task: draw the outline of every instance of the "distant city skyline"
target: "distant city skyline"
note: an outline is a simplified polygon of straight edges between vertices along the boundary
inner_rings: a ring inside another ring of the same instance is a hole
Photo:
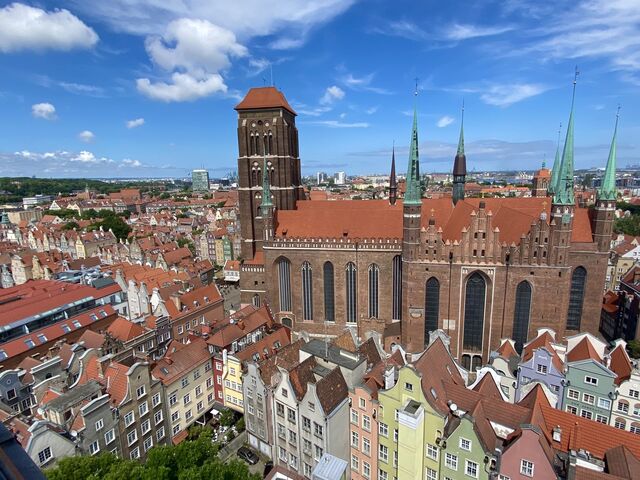
[[[469,170],[532,170],[553,162],[559,123],[567,124],[574,67],[581,69],[576,100],[576,168],[604,167],[618,104],[623,105],[618,136],[618,159],[620,166],[640,162],[640,122],[634,112],[640,111],[640,23],[634,2],[599,0],[544,2],[484,2],[470,6],[467,2],[384,2],[377,0],[309,0],[302,9],[298,1],[286,0],[271,5],[189,0],[161,5],[151,0],[115,0],[98,4],[76,0],[24,1],[0,7],[0,121],[0,175],[55,177],[185,177],[193,168],[206,167],[215,178],[234,169],[237,154],[236,115],[233,108],[250,87],[276,83],[297,112],[303,174],[312,175],[319,170],[346,171],[349,175],[388,170],[394,140],[398,172],[405,172],[416,78],[420,92],[417,101],[422,172],[451,170],[458,136],[461,104],[465,102],[465,134]]]

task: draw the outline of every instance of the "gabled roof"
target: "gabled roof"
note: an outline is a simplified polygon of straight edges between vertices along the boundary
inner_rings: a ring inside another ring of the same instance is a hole
[[[602,362],[602,359],[597,352],[587,337],[585,337],[576,345],[568,352],[566,356],[567,362],[575,362],[589,359],[593,360],[597,362]]]
[[[348,397],[348,388],[345,380],[341,372],[340,367],[335,367],[329,374],[317,381],[316,386],[316,393],[326,416],[330,413],[343,401]]]
[[[190,372],[211,358],[206,342],[199,337],[194,336],[190,336],[188,344],[183,344],[175,340],[170,342],[165,353],[164,357],[159,360],[152,372],[153,376],[161,380],[164,385],[169,385],[181,378],[185,374]]]
[[[504,399],[499,387],[496,383],[492,375],[487,372],[473,388],[473,390],[487,397],[494,398],[499,401],[503,401]]]
[[[496,351],[499,356],[507,360],[514,356],[518,356],[518,354],[514,347],[514,340],[506,338],[508,339],[503,339],[501,344]]]
[[[625,445],[619,445],[612,448],[605,453],[605,457],[607,465],[607,469],[610,474],[619,476],[626,479],[640,479],[640,460],[634,456],[629,448]]]
[[[289,371],[289,380],[296,396],[300,402],[306,393],[308,384],[315,382],[315,378],[313,371],[317,364],[314,356],[310,356],[295,367]]]
[[[624,381],[630,378],[633,371],[633,367],[630,360],[623,343],[619,343],[610,353],[610,370],[614,372],[617,376],[615,382],[618,386]]]
[[[528,362],[533,356],[535,351],[540,348],[544,348],[551,356],[553,366],[555,367],[557,371],[562,371],[563,367],[563,363],[553,346],[554,339],[548,331],[545,331],[539,335],[528,343],[524,345],[523,349],[522,362]]]
[[[146,333],[145,329],[139,324],[134,323],[122,317],[117,317],[106,330],[113,337],[125,343]]]

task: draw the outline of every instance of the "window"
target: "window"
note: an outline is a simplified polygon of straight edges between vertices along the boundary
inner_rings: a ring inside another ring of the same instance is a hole
[[[478,476],[478,464],[472,461],[466,459],[465,464],[465,475],[469,476],[473,478],[477,478]]]
[[[183,405],[188,405],[191,401],[190,395],[189,393],[183,396]]]
[[[99,420],[95,422],[95,428],[96,432],[99,432],[104,427],[104,423],[103,419],[99,419]]]
[[[521,474],[529,477],[533,477],[534,475],[534,463],[530,461],[526,460],[522,459],[524,460],[521,460],[520,471]]]
[[[313,320],[313,298],[312,275],[312,269],[309,262],[305,261],[302,265],[301,271],[302,275],[302,288],[303,320]]]
[[[380,422],[379,425],[379,433],[381,436],[388,437],[388,425],[384,423]]]
[[[365,437],[363,437],[362,442],[362,452],[367,455],[369,456],[371,452],[371,443],[369,438]]]
[[[147,432],[151,430],[151,423],[149,419],[145,419],[141,424],[141,431],[143,435],[147,433]]]
[[[137,447],[131,451],[130,456],[131,459],[136,459],[140,457],[140,452],[138,447]]]
[[[388,463],[388,447],[384,445],[380,444],[379,447],[379,459],[384,462]]]
[[[357,456],[353,454],[352,453],[351,460],[351,468],[353,472],[358,472],[359,470],[359,460]]]
[[[182,378],[181,383],[182,388],[184,388],[189,384],[189,380],[186,376]]]
[[[277,427],[278,437],[283,438],[281,439],[286,439],[286,430],[285,426],[279,423],[278,422]]]
[[[435,470],[428,467],[427,466],[426,473],[426,477],[425,475],[426,480],[437,480],[438,476],[438,472]]]
[[[140,386],[136,389],[137,398],[140,398],[146,394],[145,387],[144,385]]]
[[[320,447],[316,445],[315,446],[315,450],[314,459],[316,460],[320,460],[323,454],[323,449]]]
[[[172,431],[173,436],[174,436],[180,432],[180,425],[178,424],[173,426]]]
[[[377,264],[371,264],[368,268],[368,318],[378,318],[379,314],[378,292],[379,280],[379,268]]]
[[[289,259],[284,258],[280,258],[278,262],[279,286],[279,290],[280,310],[289,312],[291,309],[291,293],[290,270],[291,268]]]
[[[133,429],[135,430],[133,430],[127,434],[127,441],[128,446],[131,446],[137,439],[137,430]]]
[[[424,343],[425,347],[428,346],[429,338],[429,334],[433,331],[438,329],[439,317],[439,302],[440,284],[436,277],[432,277],[427,280],[425,287],[425,305],[424,309],[425,319]]]
[[[628,414],[629,410],[629,404],[625,401],[618,401],[617,406],[617,410]]]
[[[139,412],[140,416],[146,415],[148,412],[149,411],[147,402],[146,401],[142,403],[141,403],[138,408],[139,408]]]
[[[608,417],[603,415],[597,414],[596,415],[596,421],[603,424],[608,424]]]
[[[568,310],[567,317],[566,328],[572,330],[580,330],[582,312],[586,280],[587,273],[586,269],[580,266],[575,269],[572,275]]]
[[[99,442],[97,440],[90,444],[89,449],[90,454],[93,455],[97,454],[100,450]]]
[[[105,444],[109,444],[115,440],[115,434],[114,429],[112,429],[108,431],[104,434]]]
[[[38,334],[37,337],[39,339],[40,343],[46,343],[48,341],[47,337],[43,334]]]
[[[179,334],[183,334],[184,332],[184,327],[182,325],[178,325],[177,329],[178,333]]]
[[[467,279],[466,289],[464,317],[464,324],[463,347],[465,350],[482,351],[482,341],[484,325],[484,315],[485,303],[486,283],[483,276],[479,273],[475,272]]]
[[[146,438],[143,443],[144,450],[145,452],[149,450],[153,445],[153,440],[151,435],[150,437]]]
[[[364,478],[370,478],[371,471],[370,466],[370,464],[366,462],[363,462],[363,474]]]
[[[125,426],[127,427],[131,425],[134,421],[134,414],[133,412],[129,412],[124,416]]]
[[[198,385],[195,390],[195,392],[196,396],[200,396],[202,393],[202,386],[200,385]]]
[[[309,418],[303,416],[302,419],[303,424],[302,425],[303,430],[310,432],[311,430],[311,422]]]
[[[177,391],[175,391],[171,393],[169,397],[169,403],[171,407],[177,403]]]
[[[639,424],[635,422],[630,426],[630,432],[637,435],[640,435],[640,424]]]
[[[359,421],[359,415],[357,411],[353,409],[351,409],[351,423],[358,425]]]
[[[632,389],[630,389],[629,392],[629,396],[636,399],[640,398],[640,391]]]
[[[366,407],[366,400],[363,398],[359,398],[359,408],[361,409],[365,409]]]
[[[200,369],[196,369],[193,373],[193,379],[196,380],[201,376],[201,374]]]
[[[591,411],[582,409],[580,413],[580,416],[587,419],[591,420],[593,416],[592,412]]]
[[[295,445],[297,441],[297,433],[291,430],[288,431],[289,435],[289,443]]]
[[[523,345],[527,342],[530,317],[532,291],[530,283],[526,281],[521,281],[516,288],[516,298],[514,312],[514,320],[512,333],[512,337],[515,342],[515,348],[518,353],[522,353]]]
[[[400,255],[396,255],[393,259],[392,268],[393,266],[392,279],[392,319],[397,320],[402,320],[402,259]]]
[[[323,436],[323,426],[318,424],[314,422],[314,433],[316,437],[322,438]]]
[[[156,430],[156,439],[159,441],[163,438],[165,434],[164,430],[164,426],[160,427]]]
[[[614,427],[619,429],[624,430],[626,429],[626,422],[624,419],[620,418],[616,418],[615,422],[614,423]]]
[[[154,407],[158,406],[161,402],[161,397],[160,393],[157,393],[153,395],[152,399],[152,403],[153,407]]]
[[[573,406],[569,405],[567,405],[566,410],[567,412],[572,414],[577,415],[577,408]]]
[[[154,421],[156,425],[160,423],[163,419],[163,413],[161,409],[154,414]]]
[[[583,402],[593,405],[595,402],[595,396],[587,393],[583,393]]]
[[[46,448],[39,452],[38,454],[38,458],[40,465],[42,465],[46,463],[53,457],[52,454],[51,449],[50,447],[46,447]]]
[[[180,415],[179,411],[176,411],[172,413],[171,418],[172,423],[174,423],[180,419]]]
[[[363,415],[362,420],[362,427],[365,431],[370,432],[371,430],[371,420],[369,416],[367,415]]]
[[[636,416],[640,416],[640,404],[635,404],[633,408],[633,415]]]
[[[413,390],[413,385],[410,383],[409,382],[405,382],[404,387],[404,389],[410,392],[414,391]]]
[[[192,417],[192,410],[187,410],[185,413],[185,420],[189,421]]]
[[[579,392],[575,390],[569,389],[567,395],[569,399],[575,400],[579,400]]]
[[[457,470],[458,464],[458,458],[457,456],[450,453],[446,453],[445,456],[445,466],[450,469],[455,470]]]
[[[351,446],[355,448],[358,448],[359,446],[359,434],[356,432],[351,431]]]
[[[589,376],[585,376],[584,383],[596,386],[598,385],[598,379],[594,377]]]
[[[335,306],[334,301],[335,297],[334,292],[334,268],[332,262],[325,262],[323,266],[324,307],[325,321],[334,322],[335,320]]]
[[[293,409],[289,408],[288,407],[287,418],[288,416],[288,421],[295,424],[296,422],[296,413]]]
[[[426,454],[427,457],[433,459],[433,460],[437,460],[438,456],[438,448],[434,445],[427,443]]]
[[[381,469],[379,469],[378,476],[378,480],[388,480],[388,473],[385,471]]]
[[[346,300],[346,312],[347,316],[346,321],[349,323],[355,323],[357,319],[357,270],[355,266],[352,262],[349,262],[346,267],[345,272]]]
[[[548,369],[547,365],[542,364],[538,364],[536,368],[538,373],[545,375],[548,373]]]
[[[462,450],[471,451],[471,441],[467,439],[463,438],[460,438],[459,443],[459,445]]]

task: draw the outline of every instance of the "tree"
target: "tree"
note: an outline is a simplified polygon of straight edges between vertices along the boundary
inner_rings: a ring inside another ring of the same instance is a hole
[[[67,222],[62,228],[63,230],[67,230],[78,229],[80,228],[79,224],[75,221],[69,221],[71,222]]]
[[[82,213],[81,218],[85,220],[90,220],[99,217],[98,212],[94,209],[90,209],[86,210]]]
[[[225,408],[220,414],[220,418],[219,420],[221,425],[224,426],[229,427],[235,423],[235,415],[234,411],[228,408]]]
[[[197,437],[191,440],[187,440],[177,445],[165,445],[153,447],[148,454],[146,463],[142,464],[135,460],[122,459],[108,453],[95,456],[78,456],[65,458],[54,467],[45,471],[47,477],[51,480],[206,480],[258,480],[260,476],[250,473],[246,464],[234,460],[223,464],[217,456],[218,445],[212,443],[210,429],[200,429]]]
[[[627,350],[629,354],[630,357],[636,359],[640,358],[640,341],[638,340],[632,340],[627,343]]]
[[[131,231],[131,227],[125,223],[123,219],[114,215],[113,215],[103,219],[99,222],[94,223],[89,227],[95,229],[102,227],[106,231],[111,229],[117,239],[126,239]]]

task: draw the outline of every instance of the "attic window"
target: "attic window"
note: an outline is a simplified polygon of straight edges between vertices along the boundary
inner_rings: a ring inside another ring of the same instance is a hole
[[[437,399],[438,397],[437,393],[433,387],[430,390],[431,395],[435,398],[433,399]]]
[[[107,317],[107,315],[106,311],[101,309],[102,310],[99,310],[100,315],[104,318],[105,317]]]
[[[41,343],[46,343],[48,341],[47,337],[43,334],[38,334],[38,338]]]
[[[35,344],[32,339],[28,339],[24,341],[24,342],[28,348],[32,348],[35,347]]]
[[[96,321],[98,318],[96,314],[92,314],[91,313],[90,318],[92,321]]]
[[[80,328],[81,326],[80,322],[77,320],[73,320],[72,323],[76,328]]]
[[[71,328],[66,324],[64,324],[61,326],[65,334],[66,333],[67,333],[71,331]]]
[[[405,382],[404,386],[405,390],[412,392],[413,390],[413,384],[409,383],[410,382]]]
[[[0,360],[4,360],[4,359],[8,358],[8,356],[4,350],[0,350]]]
[[[281,343],[278,341],[277,340],[274,344],[274,348],[277,349],[281,348]]]

